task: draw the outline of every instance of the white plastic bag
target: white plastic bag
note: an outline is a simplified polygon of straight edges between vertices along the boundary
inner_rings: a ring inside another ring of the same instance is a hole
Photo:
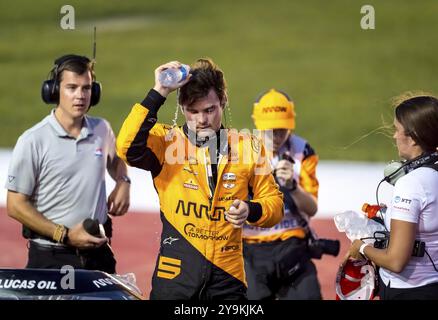
[[[342,213],[336,214],[334,217],[334,221],[337,228],[339,232],[344,232],[351,242],[356,239],[367,238],[373,238],[376,231],[385,231],[385,227],[381,224],[369,218],[363,214],[353,211],[347,211]],[[363,241],[367,243],[374,243],[374,239],[364,239]]]

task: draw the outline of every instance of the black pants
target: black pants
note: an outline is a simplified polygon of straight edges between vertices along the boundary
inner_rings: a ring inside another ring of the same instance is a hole
[[[379,276],[379,293],[380,299],[385,300],[438,300],[438,283],[432,283],[424,286],[412,288],[391,288],[389,283],[387,287]]]
[[[79,250],[72,247],[58,247],[50,245],[42,245],[30,240],[29,242],[28,262],[26,268],[49,269],[60,269],[67,264],[74,268],[92,270],[98,270],[113,274],[116,273],[116,261],[112,251],[106,243],[97,249],[89,250]]]
[[[182,238],[171,246],[169,245],[162,245],[160,251],[154,273],[152,279],[152,289],[150,295],[150,300],[182,300],[203,301],[246,300],[246,288],[245,284],[220,268],[207,259],[190,244],[186,240]],[[172,269],[167,268],[165,263],[160,262],[161,257],[167,257],[181,261],[178,267],[170,265]],[[168,274],[175,273],[179,273],[175,276],[167,277],[160,273]]]
[[[150,300],[179,300],[202,301],[247,301],[246,288],[243,283],[231,277],[223,271],[213,266],[208,275],[209,279],[203,287],[192,286],[197,282],[193,282],[194,278],[193,277],[191,282],[187,277],[184,281],[174,282],[164,279],[158,278],[155,273],[152,280],[153,286],[150,295]]]
[[[322,300],[320,286],[317,277],[317,273],[316,268],[310,258],[307,247],[307,240],[292,237],[284,241],[279,241],[267,243],[253,244],[244,244],[245,269],[248,285],[247,295],[249,300],[268,300],[272,299],[289,300]]]

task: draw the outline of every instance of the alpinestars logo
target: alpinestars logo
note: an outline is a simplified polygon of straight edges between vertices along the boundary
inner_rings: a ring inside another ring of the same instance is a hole
[[[173,238],[172,236],[168,236],[170,237],[164,239],[163,242],[163,244],[167,244],[170,245],[174,242],[179,240],[179,238]]]

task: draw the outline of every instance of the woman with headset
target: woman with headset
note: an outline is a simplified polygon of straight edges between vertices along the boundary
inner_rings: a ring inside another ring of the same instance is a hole
[[[358,259],[366,258],[380,267],[379,288],[380,299],[438,299],[438,170],[432,166],[438,161],[437,150],[438,145],[438,100],[435,96],[421,95],[407,98],[396,106],[394,122],[395,132],[393,136],[395,140],[400,157],[406,160],[405,166],[407,174],[398,179],[395,184],[391,203],[388,207],[384,219],[386,227],[390,232],[390,240],[386,248],[378,249],[360,240],[355,240],[345,257],[344,264],[349,258]],[[425,251],[423,256],[414,249],[423,241],[425,245]]]

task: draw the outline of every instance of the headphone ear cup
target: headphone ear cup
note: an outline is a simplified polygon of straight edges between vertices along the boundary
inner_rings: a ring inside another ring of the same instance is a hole
[[[55,83],[55,80],[51,79],[52,80],[48,80],[44,81],[42,86],[41,93],[42,100],[47,104],[57,104],[59,100],[59,87],[57,83]]]
[[[100,100],[102,89],[102,87],[100,83],[95,81],[93,81],[91,90],[90,107],[98,104]]]

